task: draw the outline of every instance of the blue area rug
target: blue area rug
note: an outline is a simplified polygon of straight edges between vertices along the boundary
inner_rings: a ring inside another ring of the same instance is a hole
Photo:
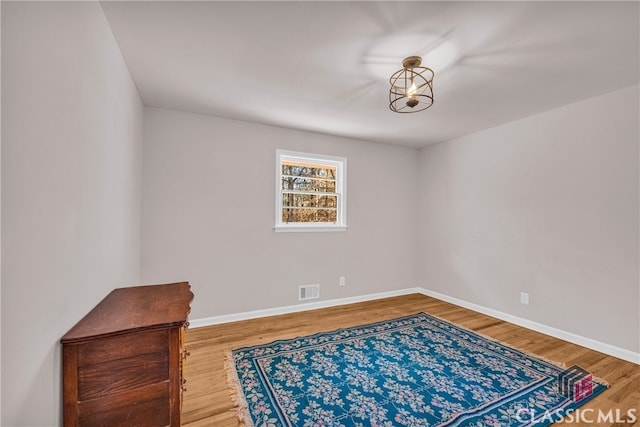
[[[589,377],[588,388],[578,390],[579,401],[560,390],[558,378],[569,375],[563,368],[486,338],[471,331],[423,313],[373,324],[233,350],[227,354],[228,381],[234,390],[240,418],[247,426],[271,427],[290,426],[312,427],[333,426],[355,427],[428,426],[546,426],[560,420],[565,415],[606,389],[606,383]]]

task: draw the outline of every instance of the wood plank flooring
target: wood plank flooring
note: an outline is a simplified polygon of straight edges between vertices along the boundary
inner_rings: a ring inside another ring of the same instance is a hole
[[[640,426],[640,366],[548,336],[420,294],[403,296],[304,312],[198,328],[187,330],[186,337],[187,347],[190,352],[185,369],[186,380],[182,415],[184,427],[240,427],[226,381],[224,366],[224,352],[230,349],[266,343],[279,339],[285,339],[391,319],[420,312],[431,314],[495,339],[513,347],[568,366],[578,364],[609,383],[611,388],[580,408],[592,408],[594,413],[585,413],[586,420],[597,420],[598,409],[615,414],[617,410],[625,422],[581,423],[572,425],[613,426]],[[633,422],[626,415],[629,408],[635,408],[635,417],[639,419]]]

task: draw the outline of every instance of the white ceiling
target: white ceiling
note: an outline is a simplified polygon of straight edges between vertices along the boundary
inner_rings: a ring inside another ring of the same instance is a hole
[[[102,1],[103,8],[145,105],[153,106],[419,148],[638,83],[640,74],[639,2],[456,2],[414,2],[392,1],[370,2],[292,2],[144,1],[140,2]],[[424,65],[434,68],[434,107],[414,114],[395,114],[388,109],[388,77],[400,67],[403,57],[421,54]]]

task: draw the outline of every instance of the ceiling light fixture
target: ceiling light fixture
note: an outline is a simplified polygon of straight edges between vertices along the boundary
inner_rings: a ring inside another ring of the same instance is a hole
[[[422,58],[418,56],[411,56],[404,59],[402,63],[403,69],[397,71],[390,77],[389,106],[392,111],[400,113],[411,113],[425,110],[433,105],[433,82],[434,72],[429,68],[421,66]]]

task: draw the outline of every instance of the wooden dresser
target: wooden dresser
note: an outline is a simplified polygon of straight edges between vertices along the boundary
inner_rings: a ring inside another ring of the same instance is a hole
[[[63,404],[64,426],[103,426],[107,427],[180,426],[180,416],[183,385],[182,370],[186,353],[183,343],[184,330],[188,324],[187,319],[193,295],[187,282],[162,285],[140,286],[114,290],[61,338],[63,363]]]

